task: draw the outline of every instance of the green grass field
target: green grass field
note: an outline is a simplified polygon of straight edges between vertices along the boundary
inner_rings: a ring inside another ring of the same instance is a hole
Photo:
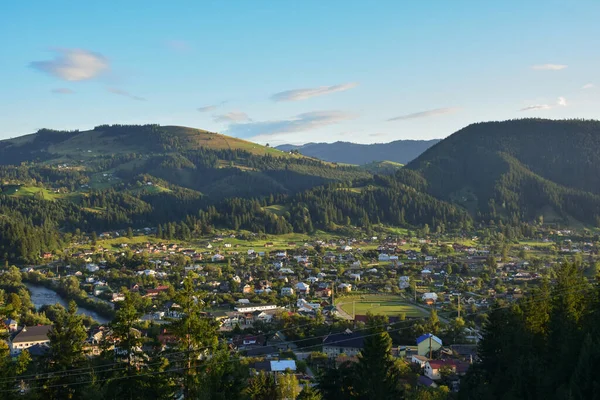
[[[5,189],[5,193],[17,197],[31,197],[38,196],[45,200],[54,201],[58,199],[73,198],[79,196],[79,193],[55,193],[52,191],[45,188],[36,187],[32,186],[16,186]]]
[[[424,317],[428,314],[423,310],[409,303],[404,302],[401,297],[392,295],[366,295],[364,296],[349,296],[338,299],[336,303],[341,305],[342,310],[352,316],[353,310],[353,300],[354,302],[354,309],[355,315],[366,315],[369,311],[374,314],[390,316],[397,316],[402,312],[408,317]]]

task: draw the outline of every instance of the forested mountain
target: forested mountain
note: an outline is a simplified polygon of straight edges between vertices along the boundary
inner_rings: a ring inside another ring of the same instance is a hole
[[[526,223],[543,220],[547,223],[600,225],[600,165],[596,151],[600,144],[600,121],[555,121],[530,119],[514,121],[474,124],[443,140],[405,167],[390,163],[377,163],[368,168],[344,167],[203,131],[154,125],[138,126],[102,126],[87,132],[60,132],[43,130],[34,135],[0,142],[1,161],[11,165],[0,165],[0,258],[33,261],[42,251],[59,249],[65,236],[78,229],[85,232],[144,227],[160,228],[162,237],[186,239],[218,228],[239,229],[276,234],[294,232],[312,232],[318,229],[333,230],[371,229],[378,224],[412,227],[425,227],[437,231],[470,228],[474,223],[500,221],[518,230]]]
[[[405,164],[411,161],[417,157],[427,149],[438,142],[438,138],[433,140],[399,140],[388,143],[368,144],[359,144],[347,142],[323,143],[308,143],[300,146],[290,145],[288,144],[277,146],[277,149],[288,152],[295,150],[304,155],[331,162],[363,165],[378,161],[391,161],[396,163]]]
[[[575,220],[589,224],[598,224],[600,220],[600,157],[597,151],[600,145],[600,121],[526,119],[473,124],[459,131],[432,147],[404,168],[416,172],[425,180],[419,184],[429,193],[439,198],[461,204],[475,215],[486,219],[529,220],[542,217],[546,222]],[[400,181],[407,175],[404,171]]]
[[[288,153],[218,134],[182,127],[103,125],[86,132],[41,130],[35,134],[0,142],[0,258],[14,260],[35,261],[42,251],[59,249],[64,235],[79,230],[86,232],[133,227],[160,227],[165,238],[186,238],[218,228],[241,229],[270,233],[311,232],[316,229],[348,229],[355,225],[368,230],[373,224],[414,225],[428,224],[435,229],[463,226],[471,217],[458,208],[389,178],[373,176],[369,169],[336,165],[300,155]],[[384,173],[374,166],[373,172]]]

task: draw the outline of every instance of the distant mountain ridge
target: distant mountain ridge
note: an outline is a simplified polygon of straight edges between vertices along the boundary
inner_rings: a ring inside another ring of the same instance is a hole
[[[399,140],[387,143],[367,144],[360,144],[340,141],[333,143],[308,143],[298,146],[289,144],[285,144],[275,147],[278,149],[284,151],[298,150],[301,154],[308,156],[331,162],[363,165],[378,161],[390,161],[402,164],[406,164],[413,160],[429,148],[439,142],[440,138],[431,140]]]

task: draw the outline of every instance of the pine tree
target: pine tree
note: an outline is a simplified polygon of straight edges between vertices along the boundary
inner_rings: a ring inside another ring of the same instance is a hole
[[[71,369],[79,369],[86,362],[86,358],[83,352],[83,346],[87,336],[86,331],[83,325],[83,317],[77,314],[77,305],[71,300],[67,311],[60,313],[51,330],[48,334],[50,341],[48,358],[49,356],[48,372],[57,375],[49,375],[55,377],[50,379],[48,383],[48,389],[44,391],[52,398],[63,398],[68,399],[77,397],[82,398],[81,394],[85,388],[73,386],[76,382],[84,382],[90,378],[84,375],[72,376],[63,373]]]
[[[365,337],[364,342],[364,346],[358,357],[358,362],[355,367],[355,376],[360,378],[356,383],[357,398],[362,399],[396,399],[402,396],[402,392],[399,382],[400,372],[393,359],[390,353],[392,345],[392,341],[389,335],[381,325],[375,325],[369,332],[369,336]]]

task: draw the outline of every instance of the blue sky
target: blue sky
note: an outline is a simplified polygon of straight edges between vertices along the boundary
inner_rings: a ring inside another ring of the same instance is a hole
[[[104,123],[154,123],[192,126],[270,144],[322,141],[386,142],[401,139],[427,139],[444,137],[473,122],[529,117],[566,118],[600,118],[600,40],[600,1],[555,0],[501,1],[432,0],[428,1],[247,1],[134,1],[77,2],[59,1],[5,2],[0,27],[0,139],[35,132],[38,128],[85,129]]]

